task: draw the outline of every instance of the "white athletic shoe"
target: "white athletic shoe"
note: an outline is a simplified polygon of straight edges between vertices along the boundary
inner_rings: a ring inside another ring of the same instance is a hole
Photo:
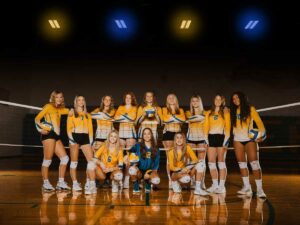
[[[42,186],[42,190],[45,191],[52,192],[50,191],[55,191],[55,188],[48,182],[44,183]]]
[[[257,190],[257,197],[262,198],[266,198],[267,197],[263,190],[264,189],[261,189]]]
[[[96,186],[89,185],[88,189],[85,190],[85,194],[88,195],[96,194],[97,193],[97,189]]]
[[[253,193],[250,185],[249,187],[243,186],[243,188],[236,193],[243,195],[252,196]]]
[[[212,186],[207,189],[206,190],[207,192],[212,193],[216,193],[216,191],[218,188],[218,186],[214,187],[216,186]]]
[[[172,181],[172,188],[174,193],[181,193],[181,187],[178,181]]]
[[[123,185],[123,189],[129,189],[129,181],[130,177],[129,176],[125,176]]]
[[[64,180],[63,182],[58,182],[56,188],[58,190],[71,190],[71,189]]]
[[[204,190],[200,188],[195,188],[194,193],[196,195],[207,196],[209,193]]]
[[[72,188],[73,191],[82,191],[82,188],[80,183],[73,183]]]
[[[89,181],[86,181],[84,188],[85,190],[89,189]]]
[[[112,183],[112,193],[118,193],[119,189],[118,184],[117,182],[113,180]]]
[[[215,193],[219,194],[223,194],[226,193],[226,188],[224,187],[220,187],[220,186],[216,188]]]

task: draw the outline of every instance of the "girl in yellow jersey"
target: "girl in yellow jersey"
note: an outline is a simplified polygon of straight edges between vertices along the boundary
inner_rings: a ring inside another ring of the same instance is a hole
[[[206,144],[204,130],[204,126],[205,114],[201,97],[199,95],[195,95],[191,97],[190,102],[190,110],[186,112],[186,117],[188,125],[187,139],[187,143],[194,149],[197,148],[197,153],[198,159],[204,160],[205,162],[207,146]],[[205,189],[204,176],[205,178],[205,171],[204,174],[202,182],[202,188]],[[193,176],[192,179],[191,185],[194,186],[195,180]]]
[[[235,151],[235,153],[240,169],[244,185],[242,189],[238,192],[239,194],[252,195],[252,191],[251,186],[249,180],[249,173],[247,164],[247,160],[250,162],[255,180],[257,188],[257,196],[262,198],[266,198],[265,194],[262,187],[262,176],[261,169],[258,157],[258,143],[262,141],[266,138],[266,131],[263,123],[261,119],[254,106],[250,106],[247,96],[241,92],[236,92],[232,95],[230,104],[231,112],[231,118],[233,126],[233,130],[234,140],[233,144]],[[258,129],[254,129],[254,123],[255,123]]]
[[[166,103],[166,107],[163,107],[162,112],[162,119],[164,124],[163,137],[163,145],[166,150],[167,150],[173,147],[174,143],[174,137],[176,133],[181,131],[181,127],[183,123],[185,123],[186,118],[183,109],[179,107],[178,97],[174,94],[170,94],[167,96]],[[167,166],[166,168],[169,180],[169,188],[171,188],[171,184],[170,173],[168,164],[168,160],[167,162]]]
[[[108,136],[108,135],[114,128],[113,124],[115,111],[112,96],[106,95],[102,97],[101,103],[99,108],[97,108],[91,112],[92,119],[96,119],[97,123],[97,129],[95,135],[94,150],[97,150],[106,140]]]
[[[181,193],[181,188],[180,183],[185,184],[189,183],[192,175],[193,177],[196,173],[196,186],[194,194],[199,195],[207,195],[208,193],[201,188],[201,181],[204,174],[205,164],[203,159],[199,161],[196,155],[190,146],[186,144],[186,139],[184,133],[179,132],[174,135],[174,147],[167,151],[167,156],[169,164],[169,167],[171,175],[172,184],[172,188],[175,193]]]
[[[137,117],[136,121],[137,125],[140,125],[138,133],[139,142],[142,138],[142,132],[145,128],[149,128],[151,129],[153,134],[156,142],[158,137],[157,130],[157,126],[161,124],[162,113],[161,108],[157,105],[156,98],[154,92],[150,91],[147,91],[144,96],[142,105],[138,107]]]
[[[67,125],[67,132],[69,140],[71,161],[70,168],[70,172],[73,183],[73,191],[81,191],[82,189],[77,181],[76,169],[78,163],[79,149],[81,148],[84,155],[88,163],[87,164],[88,185],[86,187],[85,194],[92,194],[96,193],[95,174],[95,164],[93,160],[93,152],[92,148],[93,138],[93,133],[92,120],[90,114],[87,113],[86,102],[84,96],[79,95],[74,98],[74,111],[72,115],[68,116]]]
[[[208,143],[208,155],[209,167],[212,178],[213,183],[211,187],[207,189],[208,192],[221,194],[226,192],[225,183],[227,173],[226,162],[225,164],[227,148],[229,143],[230,133],[230,115],[229,111],[225,106],[225,99],[223,95],[217,94],[214,99],[214,101],[211,109],[206,113],[204,127],[206,139]],[[218,161],[219,175],[217,168],[216,163],[217,159]]]
[[[120,142],[123,148],[124,147],[129,148],[135,144],[136,140],[135,122],[137,115],[137,103],[135,95],[131,92],[127,92],[123,97],[123,104],[119,106],[114,117],[116,122],[120,122],[119,132]]]
[[[127,92],[123,97],[123,104],[119,106],[114,117],[116,122],[120,122],[119,130],[119,134],[121,146],[128,149],[132,147],[136,142],[136,137],[135,122],[137,115],[137,102],[134,93],[130,92]],[[126,165],[126,169],[123,188],[124,187],[125,189],[129,188],[129,181],[130,177],[128,173],[129,166],[128,154],[124,157],[124,161]]]
[[[42,110],[35,118],[35,124],[37,129],[41,134],[41,139],[43,144],[44,152],[44,156],[42,166],[43,189],[47,191],[54,191],[53,187],[50,183],[48,179],[48,175],[49,167],[51,164],[54,152],[60,159],[59,174],[59,180],[57,184],[56,188],[60,190],[63,189],[71,189],[64,180],[65,173],[67,165],[69,158],[67,154],[60,138],[60,123],[61,115],[68,114],[69,110],[65,108],[64,101],[64,97],[62,91],[53,91],[50,96],[49,103],[44,106]]]
[[[117,193],[122,185],[123,173],[122,174],[123,162],[123,149],[120,144],[120,140],[117,131],[111,131],[109,134],[107,139],[103,145],[95,152],[94,157],[95,161],[97,165],[96,172],[97,176],[100,180],[104,180],[108,176],[112,181],[112,192]]]

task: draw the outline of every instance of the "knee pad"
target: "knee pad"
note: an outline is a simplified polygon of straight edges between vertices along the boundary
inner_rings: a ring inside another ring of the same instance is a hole
[[[220,170],[228,168],[226,166],[226,163],[224,162],[218,162],[218,167]]]
[[[179,179],[180,182],[185,184],[190,182],[191,181],[191,177],[189,175],[185,175]]]
[[[68,155],[61,157],[60,160],[60,165],[67,165],[69,161],[69,159]]]
[[[121,181],[123,178],[123,173],[121,172],[116,172],[113,176],[114,180],[119,181]]]
[[[52,161],[53,160],[49,160],[43,159],[42,166],[47,167],[49,167],[51,165]]]
[[[247,166],[247,162],[238,162],[240,169],[247,169],[248,167]]]
[[[151,183],[155,185],[158,185],[160,182],[160,178],[159,177],[155,177],[151,179]]]
[[[205,162],[203,161],[199,161],[196,165],[195,167],[197,172],[204,172],[205,168]]]
[[[210,170],[212,170],[217,169],[216,164],[216,163],[209,162],[208,165]]]
[[[133,176],[137,175],[138,170],[137,169],[135,166],[132,166],[130,167],[128,173],[129,171],[129,175]]]
[[[78,161],[71,161],[70,166],[71,169],[76,169],[78,164]]]
[[[258,160],[256,160],[251,162],[250,163],[250,164],[252,168],[252,170],[260,170],[261,169],[260,164]]]
[[[96,163],[95,165],[94,161],[89,161],[87,165],[87,170],[94,170],[96,167]]]

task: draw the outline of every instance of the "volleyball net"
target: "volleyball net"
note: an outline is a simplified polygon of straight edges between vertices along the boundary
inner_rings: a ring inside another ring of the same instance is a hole
[[[0,124],[1,128],[0,133],[0,151],[6,151],[10,152],[15,150],[19,150],[23,148],[41,148],[40,133],[35,129],[34,120],[35,116],[42,108],[40,107],[0,100],[0,110],[1,114],[0,119]],[[263,115],[262,112],[272,111],[286,109],[294,110],[300,106],[300,102],[293,103],[258,109],[256,110],[263,116],[263,120],[267,128],[267,132],[268,136],[267,143],[260,146],[260,149],[270,149],[293,148],[300,148],[300,145],[297,141],[299,135],[298,124],[300,124],[300,113],[298,121],[293,120],[296,118],[290,118],[287,116],[286,122],[281,121],[283,118],[272,119],[271,121],[267,121]],[[65,126],[66,126],[66,116],[62,118],[61,129],[61,136],[66,148],[68,148],[68,144]],[[161,150],[165,150],[160,144]],[[229,147],[229,151],[234,148]],[[287,137],[284,140],[283,136]],[[196,147],[195,150],[199,150]]]

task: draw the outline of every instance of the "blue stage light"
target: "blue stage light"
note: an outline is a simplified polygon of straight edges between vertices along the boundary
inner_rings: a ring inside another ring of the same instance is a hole
[[[237,32],[239,33],[242,38],[250,40],[255,40],[265,37],[263,36],[267,33],[268,25],[268,21],[267,17],[263,11],[258,9],[248,9],[243,11],[238,15],[236,23]]]
[[[137,31],[137,20],[134,14],[131,12],[127,10],[117,10],[110,13],[107,18],[106,24],[106,28],[109,35],[112,39],[120,41],[124,41],[132,39],[135,35]]]

